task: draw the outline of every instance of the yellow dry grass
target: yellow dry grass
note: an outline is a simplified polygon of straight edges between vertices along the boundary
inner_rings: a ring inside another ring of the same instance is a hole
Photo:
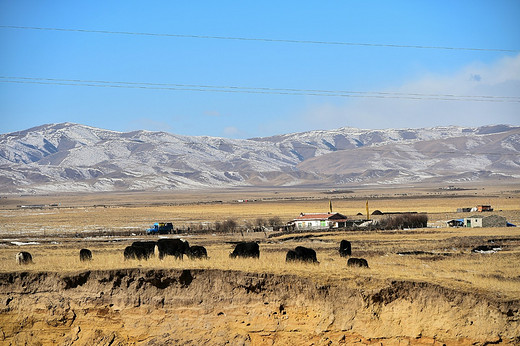
[[[176,227],[184,227],[227,220],[235,220],[241,225],[248,221],[253,222],[259,218],[266,220],[273,217],[278,217],[285,222],[294,219],[301,213],[324,212],[328,211],[329,201],[324,199],[305,201],[265,201],[242,203],[187,204],[166,206],[147,205],[141,206],[84,207],[41,209],[8,209],[0,210],[0,232],[49,234],[56,233],[73,233],[85,231],[95,231],[128,230],[143,231],[156,221],[173,222]],[[423,198],[407,199],[403,198],[381,199],[369,199],[369,211],[380,210],[386,212],[401,212],[412,211],[428,213],[430,222],[462,217],[466,215],[455,212],[458,207],[470,207],[479,204],[492,204],[500,215],[504,215],[512,222],[520,222],[520,199],[518,195],[499,198],[492,197],[452,198]],[[333,199],[333,210],[353,218],[357,218],[356,213],[366,214],[364,200]]]
[[[74,206],[74,197],[69,197],[71,207],[32,209],[5,207],[0,210],[0,234],[7,239],[0,240],[0,271],[6,272],[23,270],[68,272],[82,270],[105,270],[136,267],[149,268],[211,269],[299,275],[326,282],[330,280],[345,280],[351,285],[370,287],[386,280],[405,280],[424,281],[466,290],[478,290],[495,297],[520,298],[520,270],[517,264],[520,258],[520,228],[451,229],[447,228],[433,228],[408,231],[317,233],[311,238],[291,239],[295,233],[267,239],[264,233],[247,234],[207,235],[190,234],[187,238],[191,245],[206,245],[210,260],[151,259],[147,261],[124,261],[123,248],[139,237],[110,237],[111,232],[119,230],[142,231],[157,221],[169,221],[178,226],[235,219],[240,225],[246,220],[253,221],[258,218],[280,217],[284,221],[293,219],[301,212],[323,212],[328,210],[329,198],[316,194],[321,198],[308,200],[267,200],[244,203],[232,202],[231,194],[221,203],[198,204],[192,199],[177,205],[112,205],[93,207],[100,202],[90,196],[82,202],[84,206]],[[376,197],[370,193],[352,200],[349,195],[332,199],[334,210],[353,218],[359,212],[364,213],[367,198],[371,210],[402,212],[408,211],[427,212],[431,224],[444,225],[441,220],[464,217],[469,214],[454,213],[458,207],[470,207],[480,204],[490,204],[511,222],[520,224],[520,190],[497,191],[484,195],[480,189],[474,196],[454,197],[450,195],[442,196],[397,197],[389,192],[387,197]],[[261,256],[259,260],[228,258],[232,248],[228,241],[260,240]],[[320,265],[285,264],[285,252],[299,245],[315,248]],[[346,267],[346,259],[339,257],[337,250],[340,239],[347,239],[352,242],[354,256],[367,258],[371,269],[355,269]],[[472,246],[488,244],[489,239],[518,239],[504,243],[504,250],[493,254],[471,254]],[[34,264],[22,267],[15,264],[14,255],[23,249],[33,253]],[[79,262],[79,248],[88,247],[93,251],[94,261],[86,263]],[[106,232],[107,237],[95,238],[73,238],[74,234],[86,231]],[[404,256],[397,255],[401,251],[424,251],[432,254]],[[23,242],[36,241],[41,244],[13,246],[14,237]],[[161,202],[175,201],[175,195],[161,195]],[[218,200],[220,196],[207,195],[204,200]]]
[[[477,254],[469,252],[472,246],[484,244],[490,239],[520,239],[520,230],[515,228],[482,229],[442,229],[438,230],[424,229],[406,232],[358,232],[315,234],[309,238],[294,239],[295,234],[276,238],[258,238],[259,235],[249,235],[250,239],[260,240],[261,259],[229,259],[233,245],[224,242],[232,239],[241,240],[242,236],[199,236],[189,238],[190,244],[206,246],[210,258],[206,260],[177,260],[170,256],[162,260],[153,257],[147,261],[123,260],[123,250],[131,241],[124,241],[115,243],[74,241],[59,244],[29,245],[23,247],[33,254],[34,264],[26,266],[15,265],[14,257],[19,248],[4,248],[0,253],[0,271],[7,272],[23,270],[69,272],[88,270],[106,270],[138,267],[152,269],[203,269],[232,270],[261,273],[286,274],[308,277],[324,283],[334,280],[347,280],[348,284],[367,289],[376,288],[382,283],[389,280],[425,281],[448,287],[470,291],[477,291],[495,298],[520,299],[520,271],[517,264],[520,260],[520,241],[512,242],[501,251],[491,254]],[[320,265],[285,263],[286,251],[300,245],[315,248]],[[346,259],[339,256],[337,250],[340,239],[349,239],[353,246],[353,256],[367,258],[370,269],[351,268],[346,266]],[[79,250],[83,247],[88,247],[93,251],[94,259],[90,262],[79,262]],[[398,251],[429,251],[433,254],[401,256]]]

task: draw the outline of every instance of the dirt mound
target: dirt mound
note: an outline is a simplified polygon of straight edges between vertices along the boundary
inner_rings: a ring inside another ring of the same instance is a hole
[[[71,274],[60,274],[52,272],[0,273],[0,342],[7,344],[87,344],[110,345],[141,344],[151,345],[174,344],[261,344],[368,344],[376,341],[386,343],[408,342],[412,344],[482,344],[491,343],[520,344],[520,301],[499,301],[426,283],[399,281],[381,283],[378,288],[364,288],[344,280],[323,284],[312,279],[289,275],[256,274],[233,271],[205,270],[159,270],[125,269],[105,271],[88,271]]]

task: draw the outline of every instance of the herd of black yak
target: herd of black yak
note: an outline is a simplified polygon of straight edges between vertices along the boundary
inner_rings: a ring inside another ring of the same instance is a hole
[[[167,256],[173,256],[178,259],[182,259],[184,254],[191,259],[204,259],[208,258],[206,249],[202,246],[190,246],[188,242],[180,239],[159,239],[157,242],[153,241],[147,241],[135,242],[131,245],[126,247],[124,251],[124,255],[125,259],[136,259],[140,260],[152,257],[157,256],[161,259]],[[298,261],[319,264],[315,250],[301,246],[297,246],[294,250],[289,250],[286,255],[286,262],[293,262]],[[229,256],[232,258],[240,257],[241,258],[260,258],[260,249],[258,243],[254,242],[241,242],[237,243],[233,251]],[[340,242],[339,253],[341,257],[350,257],[347,262],[348,266],[368,267],[368,262],[364,259],[351,257],[351,243],[345,239]]]
[[[190,246],[186,240],[164,238],[157,241],[137,241],[128,246],[124,250],[124,256],[125,260],[130,259],[145,260],[156,256],[162,259],[166,256],[171,256],[182,260],[184,255],[191,259],[208,259],[207,250],[202,246]],[[286,262],[303,262],[319,264],[315,250],[306,247],[298,246],[292,250],[289,250],[286,255]],[[241,242],[237,243],[233,251],[229,256],[232,258],[259,258],[260,254],[260,249],[258,243],[254,242]],[[351,243],[345,239],[340,242],[339,253],[341,257],[348,257],[347,266],[369,267],[365,259],[351,257]],[[27,264],[32,263],[32,255],[28,252],[19,252],[16,256],[16,260],[18,264]],[[92,252],[88,249],[80,249],[80,261],[88,261],[92,260]]]

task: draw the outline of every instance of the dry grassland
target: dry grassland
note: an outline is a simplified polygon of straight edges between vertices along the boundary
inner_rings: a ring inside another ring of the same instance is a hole
[[[107,206],[92,206],[31,209],[13,208],[0,210],[0,233],[13,235],[31,233],[40,235],[58,233],[74,233],[86,231],[106,231],[129,230],[129,233],[143,231],[156,221],[173,222],[175,227],[184,228],[197,226],[202,223],[208,225],[217,221],[234,220],[241,226],[247,221],[253,222],[259,218],[266,220],[273,217],[278,217],[285,222],[294,219],[301,213],[324,212],[328,211],[329,199],[319,199],[306,201],[260,201],[243,203],[231,202],[202,204],[190,203],[177,205]],[[447,196],[442,198],[436,197],[397,198],[337,199],[332,198],[333,210],[353,218],[359,218],[358,213],[366,214],[364,201],[368,200],[370,211],[379,210],[386,212],[404,212],[411,211],[428,213],[430,223],[463,217],[468,214],[455,213],[458,207],[470,207],[480,204],[490,204],[497,210],[497,214],[506,216],[510,222],[520,223],[520,194],[513,195],[499,196],[453,197]],[[442,221],[436,225],[443,225]]]
[[[389,280],[420,280],[468,290],[478,290],[502,297],[520,298],[520,271],[517,265],[520,259],[520,228],[455,229],[435,228],[407,231],[316,233],[308,238],[293,238],[302,234],[293,234],[267,238],[268,233],[240,233],[220,235],[190,233],[181,235],[193,245],[207,246],[210,259],[205,261],[197,260],[152,259],[148,261],[123,261],[123,248],[138,239],[157,239],[152,236],[131,236],[132,232],[138,234],[157,221],[171,221],[178,227],[234,219],[240,224],[260,218],[280,217],[284,222],[293,219],[301,212],[323,212],[328,210],[328,199],[318,194],[319,199],[303,200],[267,200],[243,203],[228,201],[216,203],[195,203],[187,199],[177,205],[105,206],[94,207],[97,201],[88,199],[92,206],[35,209],[7,208],[0,209],[0,236],[5,238],[0,243],[0,270],[4,272],[21,270],[14,262],[14,254],[23,249],[33,253],[35,263],[22,269],[34,271],[67,271],[139,267],[150,268],[205,268],[285,274],[290,273],[311,277],[324,281],[350,277],[354,285]],[[386,197],[374,198],[372,193],[354,199],[332,198],[334,210],[356,219],[358,212],[364,213],[366,199],[371,210],[399,212],[414,211],[427,213],[431,226],[444,226],[444,220],[463,217],[469,214],[454,213],[458,207],[470,207],[479,204],[490,204],[498,211],[494,214],[505,215],[510,222],[520,224],[520,192],[512,187],[506,190],[472,196],[463,195],[399,197]],[[233,246],[230,242],[249,239],[260,241],[261,258],[257,260],[232,260],[228,256]],[[286,251],[299,245],[315,248],[320,265],[314,266],[284,263]],[[346,268],[346,260],[338,256],[337,250],[340,239],[347,239],[352,242],[354,256],[367,258],[370,266],[368,270]],[[469,251],[479,245],[486,245],[492,239],[502,239],[503,250],[493,254],[474,254]],[[83,246],[93,250],[94,260],[90,263],[79,263],[78,252]],[[405,251],[423,251],[427,254],[401,256],[396,253]],[[37,241],[36,245],[13,246],[11,240],[26,242]],[[127,237],[115,237],[112,232],[128,230]],[[106,235],[99,237],[88,237],[90,231]],[[206,200],[217,200],[221,195],[207,195]],[[271,194],[270,197],[285,197]]]
[[[375,288],[386,281],[397,280],[424,281],[467,291],[475,291],[498,298],[520,299],[520,273],[518,266],[520,259],[520,232],[517,228],[473,229],[448,229],[438,230],[424,229],[412,231],[326,233],[268,238],[259,235],[233,236],[193,236],[185,238],[193,245],[203,245],[207,248],[210,260],[177,260],[169,256],[163,260],[152,258],[148,261],[124,260],[123,250],[133,239],[111,239],[107,242],[90,240],[77,241],[64,239],[57,242],[38,245],[27,245],[22,247],[33,254],[34,264],[26,266],[22,270],[69,272],[85,270],[102,270],[139,267],[153,269],[175,268],[180,269],[215,269],[262,273],[287,274],[309,277],[321,282],[349,278],[354,287]],[[228,257],[234,245],[225,242],[244,239],[260,241],[261,259],[232,259]],[[298,245],[315,248],[320,265],[296,264],[285,264],[285,253]],[[346,267],[346,259],[339,257],[338,248],[340,239],[349,239],[353,246],[353,256],[367,258],[371,269],[356,269]],[[0,271],[9,272],[21,270],[14,260],[18,247],[7,247],[0,251]],[[486,244],[493,239],[500,239],[503,250],[492,254],[470,253],[471,248]],[[79,250],[82,246],[93,250],[93,262],[79,262]],[[425,251],[423,255],[399,255],[398,252]]]
[[[157,240],[158,236],[141,235],[143,231],[156,221],[169,221],[179,228],[233,219],[240,225],[248,221],[278,217],[285,221],[293,219],[301,212],[323,212],[328,210],[329,197],[317,192],[309,198],[296,198],[292,195],[250,194],[258,200],[239,204],[234,199],[249,197],[235,193],[201,196],[180,196],[164,194],[154,201],[151,195],[139,195],[128,204],[130,196],[67,196],[58,207],[35,209],[18,208],[15,204],[49,204],[58,201],[45,196],[15,200],[0,199],[0,272],[11,278],[14,288],[4,282],[6,313],[2,315],[0,341],[16,344],[71,344],[75,340],[80,344],[183,344],[226,343],[235,335],[249,339],[251,344],[309,344],[311,339],[316,344],[381,344],[486,344],[493,343],[518,344],[518,304],[520,297],[520,228],[445,228],[445,220],[472,215],[455,212],[457,208],[489,203],[497,210],[492,214],[505,215],[510,222],[520,225],[520,188],[510,187],[504,190],[450,193],[408,195],[406,191],[340,197],[332,195],[333,209],[352,218],[362,218],[367,198],[371,211],[396,212],[427,212],[430,227],[422,229],[383,231],[316,231],[311,233],[243,232],[219,234],[190,232],[166,237],[181,237],[193,245],[206,246],[209,260],[174,259],[124,260],[123,249],[135,240]],[[154,269],[178,269],[177,274],[169,272],[168,280],[188,269],[201,269],[189,288],[174,284],[164,289],[138,282],[148,275],[163,275]],[[311,247],[316,251],[320,264],[285,263],[286,252],[297,246]],[[258,241],[260,248],[260,259],[231,259],[229,255],[237,241]],[[342,238],[352,242],[352,256],[367,259],[370,269],[347,267],[347,259],[339,256],[338,249]],[[63,284],[64,277],[80,277],[86,273],[92,277],[81,287],[66,289]],[[23,266],[15,264],[15,256],[20,250],[32,253],[34,263]],[[472,253],[473,247],[492,244],[502,247],[500,251],[488,254]],[[145,268],[120,282],[113,281],[120,269]],[[93,251],[93,261],[80,262],[78,251],[84,247]],[[265,291],[249,294],[246,287],[265,281]],[[356,313],[337,305],[337,301],[357,306]],[[318,293],[322,287],[331,287],[330,291]],[[275,274],[267,281],[264,274]],[[396,293],[391,288],[405,290]]]

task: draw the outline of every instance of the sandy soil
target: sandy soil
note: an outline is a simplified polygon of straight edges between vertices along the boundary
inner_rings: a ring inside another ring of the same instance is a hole
[[[66,275],[54,273],[8,273],[0,275],[0,291],[3,297],[0,319],[0,338],[4,344],[84,344],[113,345],[140,344],[152,345],[175,344],[197,345],[206,344],[259,345],[286,344],[353,345],[379,344],[482,345],[491,343],[516,344],[520,341],[519,301],[499,301],[430,284],[418,282],[394,281],[381,283],[382,288],[373,290],[353,288],[348,281],[341,280],[325,285],[298,276],[262,274],[214,270],[158,270],[127,269],[107,271],[86,271]]]

